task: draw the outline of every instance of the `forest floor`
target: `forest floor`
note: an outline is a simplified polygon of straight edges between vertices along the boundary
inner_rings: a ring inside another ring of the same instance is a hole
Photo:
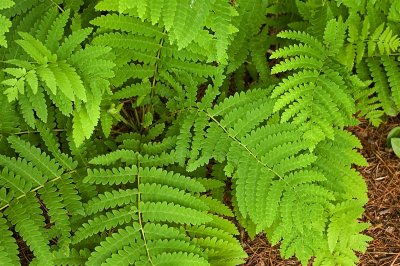
[[[400,117],[389,120],[387,123],[382,124],[379,128],[375,128],[364,121],[358,126],[349,128],[361,141],[363,146],[362,153],[369,163],[368,167],[359,167],[358,169],[364,177],[367,183],[369,200],[364,214],[362,220],[371,224],[369,229],[365,233],[375,238],[370,244],[366,253],[360,256],[360,266],[400,266],[400,159],[396,157],[392,150],[386,147],[386,138],[387,134],[392,128],[400,125]],[[249,239],[243,232],[242,236],[243,244],[249,256],[245,266],[281,266],[300,265],[298,261],[294,260],[282,260],[279,255],[278,247],[271,247],[263,236],[258,236],[253,240]]]

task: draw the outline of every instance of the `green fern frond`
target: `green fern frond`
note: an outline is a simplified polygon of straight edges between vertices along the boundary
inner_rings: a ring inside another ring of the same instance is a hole
[[[54,256],[53,262],[54,260],[55,265],[60,266],[78,266],[83,265],[86,261],[90,254],[89,250],[86,249],[78,251],[74,249],[71,249],[70,253],[67,257],[63,252],[55,253]]]
[[[372,58],[367,60],[368,66],[372,76],[377,94],[380,101],[385,112],[391,115],[395,115],[395,105],[391,97],[390,89],[388,81],[386,75],[385,71],[381,65],[381,63],[378,59]]]
[[[19,32],[21,39],[14,40],[23,50],[27,56],[23,55],[18,58],[22,60],[19,64],[25,72],[16,79],[8,79],[2,83],[8,87],[6,91],[10,102],[17,99],[20,103],[25,119],[30,126],[35,128],[34,117],[39,117],[43,122],[47,122],[47,110],[44,98],[46,94],[62,112],[66,116],[74,115],[74,138],[78,145],[91,136],[100,117],[100,107],[103,94],[110,78],[114,76],[113,70],[114,65],[111,60],[100,58],[111,51],[104,47],[93,47],[89,45],[83,49],[80,45],[85,41],[92,30],[86,29],[72,33],[68,38],[64,38],[66,24],[69,20],[70,12],[66,11],[60,14],[54,9],[50,9],[42,19],[38,19],[37,29],[30,32]],[[34,63],[27,62],[28,56],[33,59]],[[26,92],[25,82],[31,90]],[[91,60],[81,60],[85,57]],[[13,64],[13,59],[8,63]],[[15,73],[7,73],[12,76]]]
[[[117,250],[121,252],[123,248],[136,243],[137,240],[140,239],[140,225],[137,223],[133,223],[132,226],[128,226],[123,229],[119,229],[118,232],[113,233],[113,234],[100,243],[100,245],[90,256],[87,262],[88,265],[97,265],[105,261],[114,254],[114,258],[110,258],[115,260],[118,255]],[[129,253],[133,258],[134,253]]]
[[[0,217],[0,231],[2,235],[2,238],[0,242],[0,252],[2,259],[2,263],[4,263],[4,265],[18,265],[19,261],[18,252],[18,247],[15,240],[12,236],[12,232],[8,230],[8,227],[7,220],[2,217]]]
[[[127,187],[134,183],[136,188],[129,188],[117,190],[110,190],[89,200],[85,205],[86,216],[95,216],[74,232],[73,243],[77,243],[99,232],[104,232],[105,230],[118,229],[118,231],[104,239],[88,259],[88,265],[106,264],[129,262],[131,263],[160,260],[160,263],[165,263],[164,255],[170,254],[172,260],[176,256],[183,260],[179,252],[189,252],[189,257],[199,258],[209,265],[213,261],[207,262],[207,250],[197,244],[194,234],[190,239],[180,225],[204,225],[213,221],[213,215],[208,213],[210,200],[204,201],[196,193],[204,191],[204,187],[198,181],[174,173],[154,168],[144,168],[133,166],[127,176],[130,181],[125,182]],[[114,184],[119,172],[108,170],[88,170],[89,175],[83,181],[101,184]],[[231,257],[236,258],[236,262],[228,260],[224,260],[227,265],[235,265],[238,260],[244,258],[243,253],[236,253]],[[222,250],[234,250],[239,243],[232,242],[231,246],[224,244]],[[230,233],[220,229],[220,236],[229,239]],[[101,173],[107,173],[108,178],[102,179],[106,182],[101,182]],[[128,225],[129,221],[134,221],[133,226]],[[92,173],[100,173],[95,178]],[[217,230],[210,227],[211,232]],[[105,210],[107,210],[105,214],[100,214]]]
[[[390,85],[392,98],[397,108],[397,110],[400,110],[400,90],[396,89],[400,87],[400,80],[398,74],[400,70],[398,61],[397,61],[392,57],[386,56],[382,56],[381,61],[384,67],[389,85]]]
[[[16,114],[15,110],[15,105],[9,103],[5,95],[1,94],[3,95],[0,95],[0,111],[2,115],[2,122],[0,125],[0,129],[1,141],[5,143],[5,137],[12,133],[15,133],[19,131],[20,121],[20,117]]]
[[[111,185],[116,184],[122,184],[131,183],[135,182],[135,175],[137,174],[138,170],[136,166],[129,168],[128,167],[124,168],[102,169],[93,169],[95,170],[88,169],[88,175],[85,177],[84,182],[95,184],[104,184],[102,185],[109,184]],[[96,164],[93,161],[91,162]]]
[[[400,40],[398,36],[393,34],[393,31],[389,28],[387,27],[384,31],[385,24],[383,23],[378,27],[376,28],[374,32],[371,36],[369,41],[368,42],[368,56],[371,56],[375,54],[375,51],[377,47],[379,52],[381,55],[389,54],[393,51],[396,51],[400,46]]]
[[[143,217],[144,220],[150,222],[172,222],[186,224],[191,224],[196,225],[211,221],[211,220],[206,214],[194,209],[183,207],[179,205],[173,203],[161,202],[147,202],[140,206]]]
[[[137,220],[137,209],[134,207],[127,208],[122,208],[110,211],[102,215],[97,216],[85,223],[75,232],[73,237],[71,241],[75,244],[81,241],[94,235],[94,234],[102,232],[106,230],[109,230],[115,227],[129,223],[130,221]]]
[[[15,5],[14,1],[10,0],[7,0],[3,1],[0,5],[0,10],[2,10],[10,8]]]
[[[100,212],[106,209],[113,208],[120,206],[127,205],[136,201],[138,193],[136,189],[128,189],[126,190],[121,190],[117,191],[115,190],[111,192],[106,192],[103,194],[98,195],[98,197],[92,199],[84,205],[86,215],[89,215]]]
[[[206,266],[211,264],[204,258],[200,257],[197,255],[191,253],[181,252],[175,252],[173,253],[163,253],[159,255],[154,257],[153,262],[159,265],[175,265],[178,263],[182,263],[187,265],[191,265]]]
[[[337,63],[333,60],[326,56],[329,48],[325,48],[319,41],[304,33],[288,31],[279,34],[280,37],[302,41],[315,51],[320,51],[311,56],[307,55],[303,56],[302,48],[298,50],[300,55],[295,55],[290,52],[297,50],[293,48],[282,48],[277,51],[279,57],[292,56],[272,68],[272,73],[278,73],[290,70],[297,70],[294,74],[279,84],[273,92],[273,97],[278,97],[274,108],[274,112],[283,111],[281,118],[282,122],[292,121],[297,124],[302,124],[306,122],[310,128],[313,128],[329,138],[333,137],[331,126],[337,126],[341,128],[346,125],[354,123],[352,115],[355,111],[353,100],[349,87],[355,85],[353,81],[350,77],[344,78],[341,74],[343,70],[338,69]],[[325,35],[326,43],[330,45],[329,39],[336,38],[331,36]],[[339,22],[332,21],[331,25],[335,25]],[[326,32],[330,31],[328,26]],[[334,49],[339,51],[340,47]],[[318,119],[314,119],[317,115]]]
[[[259,36],[260,36],[259,29],[265,23],[266,7],[266,2],[254,0],[246,1],[242,1],[238,0],[236,9],[239,15],[233,20],[233,24],[239,30],[234,35],[232,42],[235,44],[228,47],[228,54],[229,62],[227,72],[230,73],[238,69],[245,61],[250,54],[255,62],[256,60],[255,52],[259,50],[265,54],[265,50],[261,49],[253,49],[257,47],[247,45]],[[261,45],[266,45],[263,41]],[[265,62],[265,56],[263,60]]]
[[[314,69],[318,70],[322,68],[323,64],[320,60],[319,58],[310,57],[308,56],[304,56],[300,55],[289,59],[286,59],[282,62],[281,62],[272,69],[271,74],[275,74],[292,70],[303,69],[301,68],[310,69]],[[283,53],[281,49],[280,51],[281,55]]]
[[[230,43],[229,38],[236,30],[231,21],[236,14],[235,10],[227,3],[219,3],[214,1],[196,2],[191,3],[188,1],[172,1],[167,2],[163,1],[148,4],[144,1],[135,3],[129,3],[125,1],[118,1],[114,3],[108,0],[102,1],[96,5],[96,9],[102,11],[117,11],[121,14],[128,14],[133,11],[142,21],[150,21],[152,25],[157,24],[168,32],[171,44],[176,43],[179,49],[186,48],[194,42],[196,42],[206,48],[215,47],[215,53],[208,50],[209,57],[216,58],[221,62],[226,62],[227,57],[226,52],[227,47]],[[205,24],[212,29],[215,34],[211,34],[203,30]],[[115,23],[111,19],[110,24],[120,25],[116,27],[126,28],[126,24],[122,26],[120,21]]]
[[[187,116],[195,121],[183,120],[177,142],[178,148],[185,150],[183,160],[189,159],[188,170],[193,170],[198,167],[190,163],[211,146],[218,145],[218,150],[222,150],[221,154],[207,152],[208,157],[204,159],[204,164],[218,157],[220,162],[226,162],[225,174],[233,177],[235,198],[234,205],[241,218],[241,223],[255,226],[255,233],[265,230],[273,243],[282,242],[281,253],[286,258],[296,255],[304,264],[313,256],[324,254],[323,248],[328,247],[326,229],[329,224],[329,218],[334,212],[335,203],[353,199],[364,201],[366,193],[365,185],[356,172],[349,169],[352,164],[364,165],[366,161],[353,150],[361,145],[351,137],[327,125],[323,127],[330,131],[330,138],[310,139],[310,129],[299,122],[275,124],[270,118],[273,112],[272,106],[283,111],[281,119],[285,119],[285,112],[291,112],[290,107],[283,98],[274,101],[269,98],[268,92],[255,90],[233,96],[207,110],[195,109],[191,112],[187,110]],[[337,86],[344,86],[346,81],[341,80],[338,72],[328,69],[322,78],[317,71],[304,70],[287,79],[278,86],[278,90],[290,92],[284,96],[299,99],[313,84],[301,81],[311,78],[319,81],[322,89],[329,91]],[[351,116],[354,106],[344,91],[335,102]],[[215,130],[214,138],[221,140],[217,144],[203,135],[205,127]],[[350,246],[343,246],[341,252],[353,252],[357,250]],[[182,135],[189,140],[189,145],[178,142]],[[322,93],[321,102],[330,97]],[[339,122],[343,126],[347,125],[348,121]],[[340,117],[335,117],[334,121],[340,121]],[[319,103],[313,102],[313,109]],[[294,91],[303,89],[300,94]],[[337,178],[342,175],[346,180]],[[303,243],[315,243],[307,246]],[[340,173],[334,169],[342,169]],[[195,144],[196,140],[202,144]],[[352,186],[348,190],[345,186]],[[357,218],[350,218],[355,222]],[[299,210],[294,214],[293,210]],[[357,183],[359,188],[355,189]]]
[[[24,182],[31,187],[34,185],[36,186],[40,186],[44,184],[47,180],[43,173],[35,166],[30,162],[24,159],[18,158],[19,159],[14,158],[10,158],[6,156],[2,155],[0,157],[0,165],[13,172],[23,177]]]
[[[8,32],[9,32],[9,29],[12,25],[8,18],[2,15],[0,15],[0,46],[6,47],[7,49],[8,45],[4,35]],[[12,3],[14,2],[9,1]]]
[[[344,22],[343,22],[341,18],[337,19],[339,20],[332,19],[327,22],[324,31],[324,44],[330,55],[334,55],[334,56],[338,55],[341,51],[343,47],[344,43],[346,30],[346,26]]]
[[[22,156],[33,163],[43,174],[45,178],[44,181],[45,182],[50,178],[58,177],[62,174],[62,170],[59,165],[56,161],[40,151],[40,149],[32,146],[27,142],[24,141],[19,138],[14,136],[9,136],[8,140],[11,145],[11,147],[15,149]]]
[[[61,250],[67,254],[69,253],[69,246],[71,242],[71,225],[64,201],[58,189],[54,186],[50,186],[40,190],[41,199],[46,203],[47,214],[54,223],[51,229],[52,231],[52,236],[57,238],[57,244]]]
[[[53,252],[69,253],[70,241],[70,233],[72,229],[69,213],[79,213],[79,198],[76,191],[76,185],[69,180],[69,175],[75,171],[70,169],[70,173],[66,172],[58,161],[21,138],[16,136],[9,136],[8,141],[19,157],[17,158],[0,155],[0,164],[3,168],[0,177],[0,183],[6,190],[1,190],[1,203],[0,208],[3,212],[5,219],[14,226],[20,237],[24,240],[35,255],[35,263],[46,265],[53,265]],[[49,145],[48,149],[61,154],[54,142],[45,141]],[[45,219],[41,207],[46,208],[47,221],[51,226],[45,228]],[[50,249],[49,241],[53,239],[57,239]],[[76,162],[71,160],[71,164],[76,166]],[[10,250],[9,256],[13,254]]]
[[[32,210],[40,210],[40,206],[38,201],[35,197],[33,193],[29,193],[26,197],[21,199],[17,200],[16,204],[10,205],[10,207],[6,209],[5,214],[8,220],[15,226],[15,230],[23,237],[39,262],[44,265],[53,265],[52,261],[52,257],[49,246],[47,245],[48,239],[44,232],[44,221],[39,221],[35,220],[35,217],[31,215]],[[38,230],[32,230],[32,228],[36,228]]]

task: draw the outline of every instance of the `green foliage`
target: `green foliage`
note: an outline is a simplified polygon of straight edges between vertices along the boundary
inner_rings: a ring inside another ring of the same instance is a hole
[[[73,134],[76,144],[80,145],[84,140],[90,137],[100,117],[100,106],[102,95],[109,92],[109,79],[115,75],[112,70],[114,63],[107,58],[111,48],[87,45],[84,49],[81,45],[92,31],[90,28],[79,30],[66,36],[64,30],[69,18],[68,10],[59,15],[57,8],[50,8],[38,23],[38,28],[32,28],[29,33],[18,31],[19,38],[14,41],[25,52],[16,58],[9,49],[10,56],[5,62],[12,67],[8,67],[2,70],[7,74],[2,83],[5,87],[5,92],[10,102],[18,100],[24,119],[30,127],[35,128],[35,117],[39,118],[43,123],[47,121],[48,109],[45,95],[49,98],[62,114],[73,117]]]
[[[272,244],[280,244],[282,258],[297,257],[304,266],[313,258],[314,265],[357,265],[357,252],[365,252],[370,238],[362,233],[369,225],[359,221],[368,198],[365,182],[353,166],[366,166],[366,161],[358,152],[361,146],[358,140],[344,129],[357,123],[357,117],[366,117],[376,126],[387,116],[397,115],[400,109],[399,40],[400,1],[297,0],[283,1],[249,0],[194,0],[152,1],[102,0],[80,1],[3,0],[0,4],[0,208],[0,255],[5,265],[20,265],[18,245],[24,244],[32,254],[31,265],[242,265],[247,257],[239,241],[238,223],[251,237],[262,232]]]
[[[12,224],[13,229],[26,243],[35,256],[35,262],[41,265],[54,265],[52,259],[52,252],[60,252],[68,254],[71,241],[71,227],[70,216],[83,213],[83,208],[77,193],[77,186],[73,181],[76,165],[68,155],[63,154],[65,159],[71,162],[71,169],[65,168],[63,162],[51,157],[22,138],[10,135],[7,140],[12,148],[18,154],[18,158],[0,155],[0,163],[2,170],[0,177],[1,191],[0,189],[1,199],[0,209],[4,210],[4,218],[1,219],[4,235],[11,235],[12,231],[8,231],[8,223]],[[18,263],[15,240],[6,240],[10,243],[9,252],[3,256],[10,259],[10,266]],[[43,216],[41,206],[46,206],[47,217]],[[56,146],[52,146],[53,153],[61,154]],[[50,247],[48,243],[53,239],[57,239],[56,243]],[[46,223],[51,224],[48,228]]]
[[[392,148],[395,154],[399,157],[400,157],[400,127],[395,127],[389,132],[387,138],[387,142],[388,146]]]
[[[384,1],[365,0],[361,1],[330,1],[326,3],[319,1],[298,2],[300,14],[308,26],[308,32],[322,39],[324,28],[334,34],[332,19],[341,18],[345,23],[341,33],[333,40],[341,46],[333,49],[341,52],[336,55],[337,60],[343,64],[349,72],[356,72],[361,79],[372,81],[371,85],[367,89],[354,90],[353,96],[357,103],[360,114],[370,120],[375,127],[381,123],[384,115],[396,116],[399,111],[399,95],[397,87],[398,82],[398,52],[400,48],[400,29],[396,23],[398,12],[399,1]],[[310,11],[312,7],[321,13]],[[317,25],[319,29],[315,30]]]
[[[352,251],[364,251],[369,237],[361,235],[357,220],[362,213],[362,207],[366,202],[366,187],[360,175],[350,169],[353,164],[366,165],[365,160],[353,149],[361,147],[359,142],[352,136],[331,126],[333,135],[328,137],[334,140],[310,138],[309,125],[299,125],[295,123],[277,123],[271,119],[276,105],[279,101],[271,100],[269,91],[260,89],[234,95],[212,108],[205,109],[194,108],[192,116],[186,115],[194,123],[187,126],[187,121],[182,122],[181,134],[178,138],[177,149],[178,163],[188,156],[187,170],[192,171],[213,159],[226,165],[224,171],[227,176],[233,176],[235,203],[242,219],[249,219],[255,226],[255,233],[266,231],[269,238],[274,244],[281,240],[282,255],[286,258],[296,255],[304,264],[312,257],[323,260],[333,260],[337,254],[346,254],[354,263],[357,259]],[[343,205],[352,205],[351,211],[347,210],[354,216],[336,220],[336,215],[344,215],[340,211]],[[355,223],[354,228],[344,232],[331,233],[330,227],[345,227],[350,223]],[[349,243],[346,237],[359,239],[358,243]],[[336,236],[332,239],[332,234],[343,234],[342,237]]]
[[[0,47],[2,46],[7,47],[7,42],[4,35],[8,32],[10,27],[11,27],[11,23],[6,16],[0,14]],[[5,0],[0,3],[0,10],[3,10],[11,7],[16,4],[11,0]]]
[[[337,43],[337,35],[343,35],[344,29],[342,22],[332,20],[326,30],[324,36],[324,46],[320,41],[305,33],[301,32],[285,31],[278,34],[278,37],[289,39],[302,42],[298,45],[294,44],[277,50],[270,58],[283,58],[285,60],[274,66],[271,73],[280,73],[293,70],[294,74],[283,80],[274,90],[272,94],[272,98],[277,98],[274,108],[274,112],[281,111],[281,121],[286,122],[291,121],[295,124],[302,125],[306,124],[310,133],[310,138],[317,138],[316,141],[325,136],[332,139],[334,132],[334,128],[342,128],[346,125],[353,124],[353,115],[355,108],[350,89],[358,90],[362,89],[356,77],[349,75],[342,75],[342,73],[346,73],[339,63],[335,58],[342,48],[339,41]]]

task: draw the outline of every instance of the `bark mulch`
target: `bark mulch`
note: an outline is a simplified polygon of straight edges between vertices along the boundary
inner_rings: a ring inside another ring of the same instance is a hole
[[[366,254],[360,255],[360,266],[400,266],[400,159],[396,157],[392,150],[386,147],[386,138],[387,134],[393,127],[400,126],[400,117],[391,119],[377,128],[370,125],[365,121],[362,120],[360,125],[349,129],[352,132],[360,139],[363,145],[362,153],[369,163],[368,167],[360,167],[358,169],[364,177],[368,186],[369,203],[365,206],[366,211],[363,216],[362,220],[372,224],[366,233],[374,238],[370,244]],[[243,236],[243,244],[249,256],[245,266],[281,266],[300,265],[298,261],[294,260],[282,260],[279,254],[278,247],[271,247],[263,236],[257,236],[254,240],[250,240],[247,236]]]

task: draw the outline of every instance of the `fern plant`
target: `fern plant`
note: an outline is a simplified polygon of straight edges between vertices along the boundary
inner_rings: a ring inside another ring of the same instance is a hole
[[[83,182],[105,185],[124,185],[124,189],[107,190],[84,204],[88,221],[76,230],[72,240],[73,244],[85,243],[85,239],[93,236],[97,233],[111,230],[112,234],[103,233],[106,238],[95,238],[95,248],[88,258],[86,265],[115,265],[119,263],[153,265],[163,264],[170,265],[236,265],[241,264],[246,256],[238,241],[234,236],[238,234],[237,229],[229,222],[223,219],[219,214],[231,214],[230,210],[219,202],[202,194],[205,190],[204,186],[198,181],[157,168],[142,168],[134,165],[126,168],[98,169],[90,170]]]
[[[370,81],[371,85],[363,90],[355,90],[354,95],[361,116],[368,118],[373,125],[378,125],[382,122],[384,114],[395,116],[399,111],[399,98],[397,86],[399,82],[397,76],[399,70],[397,54],[400,47],[398,20],[399,13],[398,9],[399,1],[366,1],[315,1],[297,2],[298,9],[303,19],[302,27],[306,26],[308,33],[322,40],[324,28],[330,27],[331,19],[342,17],[345,23],[342,27],[342,33],[336,36],[337,43],[341,43],[343,49],[337,55],[338,60],[350,71],[354,70],[362,80]],[[292,24],[296,30],[298,25]]]
[[[28,125],[35,129],[35,117],[39,118],[43,123],[47,121],[48,110],[45,94],[65,116],[73,116],[73,133],[76,144],[80,145],[84,140],[90,137],[100,117],[100,106],[103,94],[109,91],[109,79],[114,76],[112,69],[114,65],[113,61],[107,58],[111,48],[99,46],[87,46],[82,49],[81,44],[93,30],[88,28],[75,31],[68,36],[64,36],[64,29],[69,19],[69,10],[60,14],[56,8],[50,8],[29,32],[18,32],[20,39],[13,41],[25,52],[15,59],[12,49],[9,53],[6,63],[10,66],[2,70],[8,74],[2,84],[6,86],[5,93],[10,101],[18,100],[24,119]]]
[[[174,142],[174,138],[167,138],[160,142],[153,141],[162,132],[162,125],[151,129],[146,136],[135,134],[123,134],[117,140],[120,144],[113,152],[91,158],[90,163],[104,168],[89,168],[86,176],[83,180],[84,184],[94,185],[101,193],[90,198],[83,203],[85,217],[76,221],[81,225],[74,229],[72,240],[72,257],[67,255],[56,257],[56,264],[63,265],[114,265],[119,263],[153,265],[163,264],[170,265],[240,265],[246,256],[241,247],[239,242],[234,236],[238,234],[236,227],[230,222],[224,219],[223,216],[233,216],[232,211],[221,202],[205,194],[206,188],[202,179],[190,178],[171,171],[166,171],[158,167],[169,163],[164,159]],[[78,257],[79,263],[75,262]]]
[[[345,128],[357,124],[356,116],[365,116],[377,125],[385,114],[396,115],[399,109],[398,81],[399,17],[399,1],[324,1],[206,0],[158,1],[94,0],[88,1],[54,0],[13,1],[5,0],[0,3],[0,115],[0,171],[0,255],[5,265],[20,265],[19,247],[26,245],[33,257],[28,263],[35,265],[241,265],[247,257],[239,241],[238,223],[251,237],[262,232],[272,244],[279,244],[284,258],[297,257],[304,266],[312,260],[314,265],[357,265],[357,252],[364,252],[371,238],[362,233],[369,225],[359,221],[368,198],[366,184],[353,165],[367,165],[357,150],[362,146]]]
[[[360,175],[351,169],[352,164],[365,165],[365,160],[353,149],[361,146],[353,136],[336,129],[332,129],[332,140],[319,140],[316,145],[315,139],[309,138],[309,125],[298,126],[294,123],[277,123],[277,119],[273,117],[274,107],[278,101],[270,100],[270,90],[259,90],[234,95],[212,108],[194,106],[182,121],[181,133],[178,137],[176,155],[179,163],[184,163],[187,157],[187,170],[192,171],[213,159],[225,165],[225,174],[232,177],[234,184],[233,196],[240,221],[244,224],[248,224],[249,230],[255,233],[265,231],[273,243],[281,242],[281,254],[287,258],[296,255],[305,265],[311,257],[316,257],[316,261],[326,265],[338,263],[336,257],[354,263],[358,260],[353,251],[364,251],[369,237],[359,234],[366,226],[357,222],[362,212],[362,207],[366,202],[366,186]],[[350,231],[340,232],[342,227],[347,227]],[[355,216],[346,215],[346,211]],[[336,156],[340,150],[341,157]],[[194,135],[190,134],[193,128]]]
[[[19,235],[24,242],[29,246],[35,257],[32,263],[39,265],[54,265],[53,256],[54,251],[68,254],[71,241],[71,227],[70,216],[83,214],[83,209],[74,179],[77,163],[67,155],[57,148],[58,141],[52,131],[38,122],[38,128],[45,143],[48,144],[49,154],[36,147],[21,137],[10,135],[7,139],[12,149],[17,153],[19,157],[13,157],[12,154],[0,156],[0,164],[2,168],[0,177],[1,189],[1,208],[2,212],[1,227],[3,236],[1,258],[8,265],[18,265],[19,261],[16,241],[12,236],[13,232]],[[42,215],[44,205],[46,209],[46,216]],[[49,241],[54,244],[49,245]]]
[[[7,47],[7,42],[5,38],[4,34],[8,32],[10,27],[11,27],[11,23],[7,17],[3,15],[0,15],[0,26],[1,24],[0,31],[0,46],[1,46]],[[0,10],[3,10],[11,7],[15,4],[13,1],[9,0],[5,0],[4,2],[3,0],[0,6]]]

